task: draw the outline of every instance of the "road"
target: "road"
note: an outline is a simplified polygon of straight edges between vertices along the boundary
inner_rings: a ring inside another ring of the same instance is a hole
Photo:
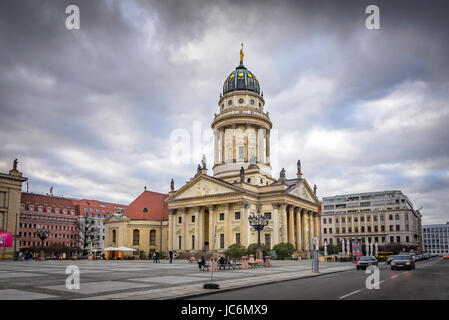
[[[365,285],[366,279],[371,275],[362,270],[354,270],[326,275],[252,287],[191,298],[197,300],[301,300],[315,299],[334,300],[348,300],[353,299],[376,300],[388,300],[397,299],[402,300],[413,299],[434,300],[449,299],[449,261],[441,258],[435,258],[429,260],[417,261],[415,270],[398,270],[392,271],[389,266],[382,263],[379,267],[380,272],[379,289],[367,289]]]

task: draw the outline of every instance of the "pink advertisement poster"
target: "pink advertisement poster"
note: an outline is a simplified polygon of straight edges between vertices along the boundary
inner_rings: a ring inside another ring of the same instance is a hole
[[[12,247],[12,233],[8,232],[0,232],[0,247]]]

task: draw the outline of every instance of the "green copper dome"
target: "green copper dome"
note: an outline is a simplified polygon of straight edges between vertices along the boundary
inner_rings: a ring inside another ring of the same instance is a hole
[[[233,72],[231,72],[229,76],[225,79],[223,87],[223,94],[234,91],[241,90],[246,90],[255,92],[260,95],[260,88],[259,83],[257,77],[244,66],[242,62]]]

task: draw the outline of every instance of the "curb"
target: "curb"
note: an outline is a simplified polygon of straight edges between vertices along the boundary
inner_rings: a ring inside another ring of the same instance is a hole
[[[346,270],[340,270],[323,273],[314,274],[310,275],[303,276],[299,276],[288,279],[274,280],[270,280],[266,282],[250,284],[238,287],[233,287],[206,292],[188,294],[171,298],[163,298],[159,300],[182,300],[186,298],[196,297],[218,293],[232,291],[247,288],[270,284],[286,282],[287,281],[302,279],[322,276],[324,275],[336,273],[345,272],[352,270],[351,268]]]

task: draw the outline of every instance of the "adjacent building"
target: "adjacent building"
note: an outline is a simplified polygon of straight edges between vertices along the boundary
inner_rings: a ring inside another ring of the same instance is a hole
[[[399,243],[411,246],[416,246],[418,250],[422,249],[421,215],[419,211],[414,209],[412,204],[408,197],[399,190],[386,191],[359,193],[340,195],[329,197],[324,197],[322,203],[321,229],[322,239],[322,245],[325,241],[329,244],[339,244],[342,239],[352,241],[353,238],[362,239],[364,243],[369,242],[376,242],[380,244],[395,243]]]
[[[15,250],[19,245],[17,237],[17,233],[20,211],[20,203],[22,183],[28,180],[17,169],[17,158],[13,163],[13,167],[8,174],[0,173],[0,260],[7,259],[13,259]]]
[[[427,225],[423,226],[423,251],[427,253],[442,255],[446,255],[449,254],[449,221],[445,224],[441,224]]]
[[[135,249],[135,254],[140,254],[141,252],[147,256],[155,251],[160,252],[166,252],[168,248],[167,246],[168,234],[168,213],[167,204],[164,200],[169,196],[158,192],[145,191],[137,197],[134,201],[130,203],[122,213],[114,213],[106,218],[104,222],[105,226],[105,247],[125,247]],[[121,252],[110,251],[106,253],[110,259],[120,258]]]
[[[269,223],[261,233],[261,242],[270,247],[282,242],[292,243],[299,255],[307,256],[312,248],[312,238],[320,236],[320,219],[318,213],[319,201],[316,195],[316,188],[312,189],[301,172],[301,164],[298,160],[296,177],[288,178],[283,168],[278,177],[272,177],[270,161],[270,135],[272,124],[269,115],[265,110],[265,101],[261,92],[258,78],[243,65],[243,52],[241,51],[240,64],[225,79],[222,93],[218,102],[218,111],[213,118],[212,127],[214,134],[214,158],[212,172],[208,171],[204,157],[194,177],[176,191],[173,182],[167,199],[169,214],[169,227],[168,248],[179,251],[200,252],[216,251],[223,252],[232,244],[248,245],[257,242],[257,232],[249,225],[248,216],[259,211],[269,219]]]
[[[37,231],[48,231],[49,235],[44,241],[44,247],[52,249],[54,253],[59,252],[71,251],[81,249],[101,251],[104,247],[104,228],[103,221],[110,214],[123,212],[126,207],[125,205],[86,199],[81,200],[50,195],[22,192],[20,202],[20,218],[18,228],[19,245],[18,249],[23,252],[41,247],[42,241],[37,236]],[[84,240],[83,227],[87,220],[90,224],[90,228],[95,228],[95,232],[91,233],[96,237]],[[88,247],[84,242],[89,242]]]

